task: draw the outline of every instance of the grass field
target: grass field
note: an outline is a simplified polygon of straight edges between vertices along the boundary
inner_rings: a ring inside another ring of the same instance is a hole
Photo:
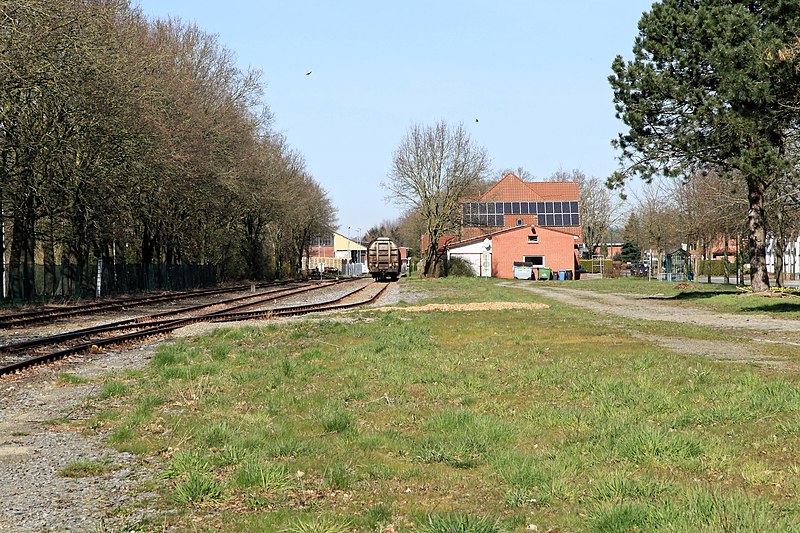
[[[600,325],[591,314],[548,301],[550,309],[454,312],[363,311],[330,318],[216,331],[210,335],[160,346],[149,368],[108,378],[99,391],[96,415],[84,429],[100,432],[118,449],[144,454],[160,474],[148,489],[160,492],[163,514],[145,524],[131,524],[132,530],[159,530],[166,525],[189,531],[283,531],[298,532],[377,531],[472,532],[515,531],[800,531],[800,393],[797,374],[677,354],[628,335],[630,328],[654,328],[629,322],[617,328]],[[495,280],[459,279],[402,281],[431,294],[431,302],[541,301],[529,292],[497,286]],[[721,333],[708,327],[671,333],[710,338]],[[75,465],[76,469],[110,469],[111,465]]]

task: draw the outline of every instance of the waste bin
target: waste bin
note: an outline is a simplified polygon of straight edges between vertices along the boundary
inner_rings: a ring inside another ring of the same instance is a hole
[[[566,270],[566,274],[565,279],[568,280],[572,280],[573,278],[573,271],[571,270]]]
[[[533,279],[532,264],[523,262],[514,262],[513,269],[515,279]]]
[[[559,270],[558,279],[558,280],[562,281],[566,280],[566,270]]]
[[[547,267],[539,267],[539,279],[542,280],[549,280],[551,275],[551,269]]]

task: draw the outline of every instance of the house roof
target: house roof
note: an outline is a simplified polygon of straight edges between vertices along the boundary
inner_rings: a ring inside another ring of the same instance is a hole
[[[549,201],[579,200],[579,186],[577,182],[525,182],[513,173],[509,173],[479,197],[478,201],[513,201],[517,200]]]

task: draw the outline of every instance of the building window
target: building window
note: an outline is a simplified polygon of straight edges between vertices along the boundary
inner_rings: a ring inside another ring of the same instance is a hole
[[[327,234],[313,239],[312,244],[317,246],[324,247],[322,246],[328,247],[333,246],[333,234]]]
[[[528,238],[528,243],[538,243],[538,235],[529,235]]]
[[[544,266],[544,256],[524,256],[523,261],[529,263],[530,263],[534,266]]]
[[[519,217],[516,221],[516,225],[518,226],[522,226],[523,224],[523,220],[520,218]]]

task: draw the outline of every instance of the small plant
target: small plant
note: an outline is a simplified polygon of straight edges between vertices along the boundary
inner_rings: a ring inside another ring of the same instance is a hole
[[[103,386],[98,396],[103,400],[114,397],[118,397],[127,395],[129,390],[129,386],[122,382],[115,380],[109,380],[103,384]]]
[[[417,451],[417,461],[424,463],[444,463],[457,468],[473,468],[482,463],[496,446],[508,441],[510,434],[509,428],[499,419],[486,415],[479,416],[463,409],[446,410],[433,417],[426,425],[429,434],[422,442]]]
[[[466,514],[458,512],[453,513],[430,515],[426,524],[420,526],[420,531],[424,533],[500,533],[502,530],[498,521],[488,517],[476,518]]]
[[[240,487],[262,489],[267,491],[276,492],[283,491],[289,488],[289,482],[287,472],[285,467],[278,465],[270,464],[254,459],[250,459],[243,464],[236,470],[235,475],[236,484]]]
[[[327,466],[323,472],[323,476],[326,486],[333,490],[350,490],[354,477],[354,471],[351,465],[343,463],[334,463]]]
[[[594,510],[589,519],[589,531],[601,533],[606,533],[628,531],[652,531],[654,526],[652,514],[654,512],[647,505],[639,503],[623,503],[619,505],[614,505],[608,504]]]
[[[364,520],[367,525],[380,528],[382,526],[389,523],[392,519],[392,510],[390,506],[383,503],[377,503],[368,508],[365,512]]]
[[[86,384],[90,381],[87,379],[72,373],[61,373],[58,377],[59,381],[65,384],[74,385]]]
[[[75,478],[97,476],[112,470],[112,466],[108,460],[76,460],[70,462],[58,472],[62,477]]]
[[[173,490],[172,497],[175,502],[182,505],[194,504],[203,502],[220,500],[224,492],[224,485],[212,475],[201,472],[194,471],[189,473],[186,479],[177,483]]]
[[[350,521],[339,522],[331,518],[317,516],[312,518],[295,520],[285,531],[288,533],[348,533],[353,530]]]
[[[161,472],[162,477],[169,479],[174,479],[191,472],[196,472],[211,473],[211,467],[210,463],[206,457],[195,451],[185,451],[181,450],[174,453],[172,460]]]
[[[325,433],[343,433],[353,429],[356,421],[355,416],[340,405],[335,403],[327,403],[320,411],[317,417]]]

